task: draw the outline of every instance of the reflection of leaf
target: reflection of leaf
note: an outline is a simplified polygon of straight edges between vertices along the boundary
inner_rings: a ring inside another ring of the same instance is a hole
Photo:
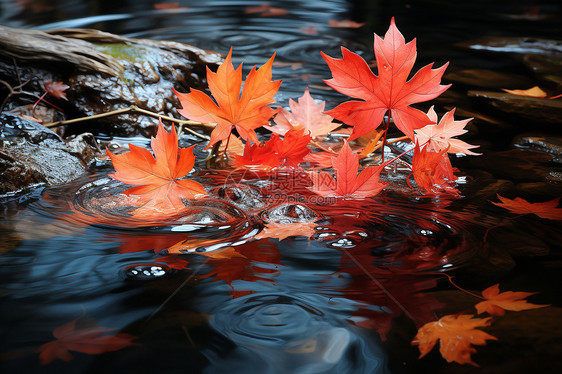
[[[534,97],[542,98],[547,96],[547,93],[545,92],[537,86],[532,87],[532,88],[524,90],[520,89],[508,90],[510,89],[501,89],[504,91],[511,94],[523,96]]]
[[[390,110],[390,114],[395,124],[399,130],[412,139],[414,138],[413,130],[421,128],[432,123],[425,113],[409,105],[426,101],[436,98],[450,86],[440,85],[440,81],[447,64],[437,69],[432,69],[432,64],[427,65],[417,72],[411,79],[407,80],[416,58],[416,47],[415,40],[405,44],[404,38],[397,28],[393,18],[384,39],[375,35],[374,49],[377,63],[378,76],[374,75],[370,68],[362,57],[342,47],[343,59],[334,59],[322,53],[332,73],[333,78],[324,82],[337,91],[364,101],[348,101],[325,113],[343,122],[354,127],[350,141],[377,128],[382,121],[385,113]]]
[[[475,366],[479,366],[471,360],[471,354],[477,352],[471,345],[485,345],[487,340],[498,340],[495,337],[483,331],[476,329],[480,327],[490,326],[490,318],[472,318],[472,315],[464,315],[447,315],[435,322],[431,322],[427,323],[420,328],[412,343],[419,346],[420,353],[420,358],[424,356],[432,350],[438,340],[440,341],[440,352],[443,358],[448,362],[456,362],[460,364],[470,364]]]
[[[249,73],[240,94],[242,83],[242,68],[241,64],[235,71],[231,61],[232,47],[225,60],[213,74],[207,66],[207,77],[209,88],[215,101],[201,91],[194,89],[189,93],[185,94],[173,90],[180,101],[183,108],[178,110],[181,115],[192,120],[204,123],[215,123],[216,127],[211,134],[211,139],[207,148],[219,141],[228,139],[234,127],[242,139],[256,143],[258,142],[255,129],[267,123],[276,111],[267,105],[274,102],[273,98],[279,88],[281,81],[271,81],[272,77],[271,69],[275,54],[260,68],[253,67]]]
[[[499,290],[499,284],[497,284],[488,288],[482,292],[482,295],[486,300],[475,305],[478,315],[486,312],[491,315],[496,316],[500,316],[504,315],[506,310],[513,311],[518,311],[541,308],[550,305],[539,305],[529,303],[524,299],[536,293],[524,292],[516,292],[508,291],[500,293]]]
[[[47,364],[56,359],[60,359],[64,361],[71,361],[73,358],[69,351],[74,351],[89,354],[99,354],[105,352],[114,351],[136,344],[131,341],[137,337],[124,333],[101,335],[115,330],[115,329],[98,326],[79,330],[76,330],[76,319],[66,324],[58,327],[52,332],[56,340],[44,344],[39,348],[41,363]]]
[[[314,184],[312,191],[322,196],[351,196],[359,198],[374,196],[380,192],[388,183],[379,181],[379,175],[384,165],[376,167],[366,167],[358,176],[359,160],[359,156],[351,150],[351,149],[346,141],[337,157],[332,157],[332,163],[336,176],[336,181],[332,176],[325,172],[310,174],[313,180]]]
[[[341,21],[335,20],[330,20],[328,21],[330,26],[336,28],[359,28],[365,25],[365,23],[361,23],[351,20],[339,20]]]
[[[178,148],[177,136],[173,124],[170,134],[165,130],[160,119],[157,136],[151,139],[151,146],[154,153],[154,157],[147,149],[130,144],[130,151],[116,156],[107,149],[107,154],[111,159],[116,172],[108,176],[127,184],[139,186],[128,189],[124,192],[127,196],[134,195],[139,197],[138,204],[144,204],[142,210],[150,214],[160,210],[163,214],[174,213],[186,207],[181,199],[195,199],[206,195],[206,191],[200,183],[191,180],[180,179],[189,173],[193,167],[195,158],[193,154],[193,147],[185,148]],[[137,216],[141,215],[141,211],[137,209]]]
[[[310,137],[316,137],[321,135],[325,135],[341,125],[342,124],[332,122],[333,118],[323,113],[325,104],[325,100],[317,104],[311,96],[307,87],[302,97],[298,98],[298,103],[291,99],[289,101],[291,112],[284,109],[275,116],[274,120],[277,125],[272,127],[270,126],[263,126],[273,132],[283,135],[288,131],[292,129],[298,130],[303,129],[310,132]]]
[[[300,222],[290,223],[286,224],[280,223],[269,223],[265,225],[264,230],[254,237],[255,239],[270,238],[276,238],[281,241],[288,237],[293,236],[305,236],[309,238],[315,234],[315,228],[317,225],[313,222],[304,223]]]
[[[497,196],[501,201],[501,203],[491,202],[500,207],[507,209],[513,213],[518,214],[535,214],[542,218],[556,220],[562,220],[562,208],[557,208],[560,198],[545,202],[539,203],[531,203],[521,198],[517,197],[513,200],[503,197],[498,194]]]

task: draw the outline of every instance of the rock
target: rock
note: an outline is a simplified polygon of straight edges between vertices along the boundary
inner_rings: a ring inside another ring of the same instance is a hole
[[[529,135],[519,135],[513,141],[514,145],[524,148],[528,148],[534,150],[554,155],[555,157],[554,161],[557,162],[562,163],[562,137],[553,136]]]
[[[536,74],[538,78],[555,86],[559,90],[562,86],[562,56],[558,55],[550,55],[528,54],[523,57],[523,63],[532,71]]]
[[[53,132],[37,123],[9,114],[0,114],[0,176],[0,195],[21,190],[32,185],[41,184],[54,185],[67,183],[83,174],[86,170],[86,166],[94,157],[97,147],[95,140],[91,134],[84,134],[70,141],[70,146]]]
[[[489,247],[496,247],[501,248],[514,257],[526,256],[530,257],[541,256],[547,256],[550,252],[550,248],[545,242],[533,235],[522,231],[518,228],[514,227],[497,227],[489,231],[487,243]]]
[[[214,70],[222,59],[219,53],[211,52],[176,42],[126,38],[95,30],[71,29],[50,31],[46,33],[34,30],[16,30],[0,26],[0,31],[7,31],[20,38],[20,43],[0,41],[0,78],[16,88],[21,82],[30,82],[23,86],[24,91],[40,97],[44,92],[43,82],[50,78],[54,81],[61,81],[70,86],[65,92],[68,100],[57,99],[47,95],[46,99],[61,108],[68,117],[79,117],[107,112],[135,105],[143,109],[180,118],[175,109],[181,107],[171,88],[187,93],[190,88],[206,89],[206,65]],[[90,122],[80,123],[80,131],[70,130],[75,134],[86,129],[96,133],[125,136],[140,134],[147,136],[154,135],[157,122],[154,118],[127,113]],[[12,96],[7,103],[8,109],[30,102],[30,94]],[[34,55],[33,48],[37,49]]]
[[[518,59],[532,71],[539,79],[549,83],[559,89],[562,85],[562,41],[524,37],[486,37],[478,39],[479,40],[463,42],[456,45],[473,50],[489,52],[509,53]],[[522,86],[516,88],[527,88]]]
[[[551,171],[557,170],[548,164],[550,164],[554,156],[532,150],[516,149],[506,151],[490,153],[486,154],[485,157],[474,157],[468,161],[470,166],[488,171],[496,178],[500,178],[518,182],[519,181],[529,182],[530,181],[545,181]]]
[[[530,87],[536,85],[536,82],[524,76],[485,69],[464,69],[466,70],[453,71],[445,74],[444,79],[469,86],[492,89],[499,89],[503,88],[512,89],[519,89],[523,87]]]
[[[493,37],[487,36],[476,40],[458,43],[456,45],[461,47],[479,51],[497,52],[517,54],[542,54],[551,55],[558,54],[562,55],[562,41],[536,38],[522,37]]]
[[[515,116],[519,116],[529,120],[535,123],[545,122],[558,124],[562,115],[562,100],[553,100],[516,95],[507,93],[487,91],[469,91],[468,95],[475,98],[483,99],[492,106],[505,113]]]

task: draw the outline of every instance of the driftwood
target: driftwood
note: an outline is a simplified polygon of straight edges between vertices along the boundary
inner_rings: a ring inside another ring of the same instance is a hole
[[[124,70],[123,66],[115,59],[95,49],[90,42],[74,38],[70,39],[51,33],[47,33],[35,30],[19,29],[12,28],[0,25],[0,53],[14,58],[20,61],[29,62],[44,62],[49,61],[58,63],[69,64],[83,72],[92,71],[100,72],[114,76],[119,76]]]

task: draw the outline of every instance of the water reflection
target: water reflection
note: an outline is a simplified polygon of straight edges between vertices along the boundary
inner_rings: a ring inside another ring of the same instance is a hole
[[[251,295],[235,299],[214,310],[210,322],[211,326],[235,344],[236,348],[232,351],[225,351],[224,343],[204,352],[213,364],[205,372],[211,373],[223,370],[233,373],[247,372],[249,366],[262,373],[276,372],[299,373],[388,373],[385,356],[375,340],[362,336],[343,322],[341,316],[349,311],[340,304],[330,303],[329,299],[318,295],[297,293],[285,294],[256,293]]]

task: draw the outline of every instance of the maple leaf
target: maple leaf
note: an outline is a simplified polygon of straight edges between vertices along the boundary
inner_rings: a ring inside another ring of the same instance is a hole
[[[537,86],[535,86],[531,88],[526,90],[516,89],[512,90],[506,89],[501,89],[504,91],[511,94],[515,95],[532,97],[543,98],[547,96],[547,93],[545,92]]]
[[[341,125],[342,124],[332,122],[333,118],[323,113],[325,105],[325,100],[317,104],[311,96],[307,87],[302,97],[298,98],[298,103],[291,99],[289,101],[291,112],[283,109],[274,117],[275,126],[270,126],[264,125],[264,127],[273,132],[283,135],[288,131],[292,129],[299,130],[304,129],[309,131],[311,137],[325,135]]]
[[[61,99],[68,100],[64,91],[70,87],[62,82],[53,82],[52,78],[49,78],[49,79],[43,82],[46,92],[50,95],[56,98]]]
[[[273,222],[265,225],[264,230],[254,237],[255,239],[270,238],[276,238],[280,240],[280,241],[292,236],[305,236],[309,238],[316,233],[315,228],[317,226],[314,222],[302,223],[304,222],[286,223],[277,223]]]
[[[416,141],[412,163],[412,173],[419,188],[427,194],[444,192],[448,182],[453,182],[458,178],[453,175],[454,170],[447,155],[447,149],[437,152],[428,151],[426,147],[420,148]],[[445,191],[455,194],[459,192],[455,188],[449,188]]]
[[[89,354],[99,354],[105,352],[120,350],[125,347],[138,344],[131,342],[138,337],[124,333],[103,335],[116,329],[99,326],[76,330],[76,320],[73,321],[58,327],[52,332],[56,340],[43,344],[38,350],[42,364],[47,364],[57,359],[69,362],[74,357],[68,351],[74,351]]]
[[[535,214],[541,218],[557,220],[562,220],[562,208],[555,208],[558,206],[560,198],[556,198],[550,201],[539,203],[531,203],[521,198],[517,197],[513,200],[503,197],[498,194],[497,196],[501,201],[501,203],[491,202],[500,207],[507,209],[513,213],[518,214]]]
[[[447,315],[435,322],[429,322],[422,326],[413,340],[411,345],[418,345],[420,352],[420,359],[432,350],[438,340],[440,340],[440,352],[443,358],[448,362],[456,362],[460,364],[470,364],[475,366],[479,366],[471,360],[471,354],[477,351],[471,345],[485,345],[487,340],[497,340],[497,338],[476,328],[489,326],[491,317],[485,318],[472,318],[474,315],[462,315]]]
[[[291,130],[287,132],[282,141],[278,134],[272,134],[271,138],[263,144],[252,144],[246,143],[243,155],[239,156],[235,156],[235,165],[238,167],[243,167],[269,169],[283,165],[289,167],[297,167],[299,163],[303,162],[304,157],[311,151],[307,146],[311,139],[310,135],[305,135],[305,130]]]
[[[215,101],[201,91],[192,88],[189,94],[180,93],[173,89],[183,107],[177,111],[183,116],[192,120],[204,123],[215,123],[216,127],[211,134],[211,139],[207,148],[219,141],[228,139],[234,127],[242,138],[247,141],[258,142],[254,129],[266,124],[271,117],[275,114],[275,110],[267,105],[274,102],[273,98],[279,88],[281,81],[271,81],[272,75],[271,70],[275,54],[262,66],[258,69],[254,66],[248,75],[241,93],[242,81],[242,64],[235,70],[231,62],[232,48],[225,60],[214,74],[207,66],[207,79],[210,90]]]
[[[127,184],[137,186],[123,192],[127,195],[137,195],[139,204],[145,204],[143,208],[148,211],[160,211],[166,213],[174,213],[186,207],[181,199],[195,199],[207,195],[202,185],[197,182],[181,178],[188,174],[194,166],[193,146],[188,148],[178,148],[177,134],[173,125],[170,134],[165,129],[160,119],[157,136],[151,139],[151,147],[154,153],[155,158],[147,149],[129,144],[130,151],[119,155],[114,155],[109,150],[105,151],[111,159],[116,172],[108,176]]]
[[[503,316],[506,310],[517,311],[541,308],[549,306],[550,305],[541,305],[528,303],[525,298],[535,294],[530,292],[516,292],[508,291],[500,293],[499,290],[499,283],[488,288],[482,292],[482,296],[487,300],[474,305],[479,315],[487,311],[487,313],[494,316]]]
[[[332,73],[333,78],[324,82],[340,93],[365,101],[348,101],[325,113],[343,122],[354,127],[350,141],[377,128],[382,121],[385,114],[388,110],[396,126],[411,139],[415,139],[412,131],[433,123],[424,112],[413,108],[408,105],[430,100],[438,96],[451,85],[440,85],[440,81],[448,63],[437,69],[432,69],[433,64],[429,64],[418,71],[411,79],[406,81],[417,57],[415,39],[406,45],[404,38],[395,25],[393,17],[384,39],[375,34],[374,39],[374,48],[379,76],[374,75],[368,65],[362,57],[342,47],[342,59],[334,59],[321,52]]]
[[[310,174],[315,185],[310,189],[317,194],[324,196],[350,196],[360,198],[374,196],[380,192],[388,183],[379,181],[379,176],[385,164],[375,167],[366,167],[358,176],[359,160],[359,156],[351,150],[347,140],[337,156],[332,158],[332,165],[336,176],[336,180],[329,174],[325,172]]]
[[[452,137],[461,135],[467,132],[464,128],[472,118],[459,121],[454,121],[454,115],[455,109],[450,110],[452,111],[447,112],[436,125],[428,125],[420,129],[414,130],[415,134],[415,139],[421,144],[426,144],[427,150],[437,152],[447,149],[447,153],[462,153],[470,155],[482,155],[469,150],[478,147],[467,143],[458,139],[452,139]],[[432,106],[427,113],[428,117],[434,122],[437,123],[438,119],[437,115]]]

